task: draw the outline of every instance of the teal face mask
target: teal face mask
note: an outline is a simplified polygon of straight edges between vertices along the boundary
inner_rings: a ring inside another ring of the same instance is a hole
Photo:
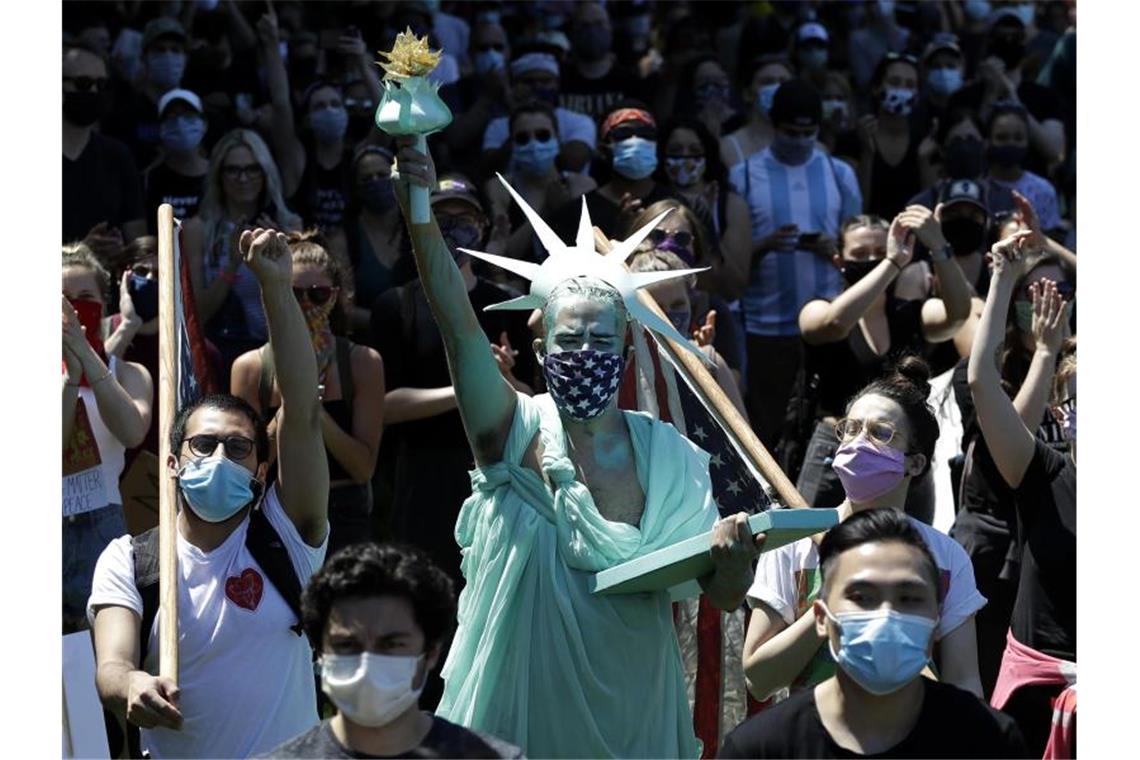
[[[259,497],[262,489],[261,483],[254,478],[248,470],[224,456],[191,460],[182,467],[178,474],[179,485],[185,500],[196,516],[206,522],[213,523],[223,522],[254,501]]]
[[[1025,300],[1014,301],[1015,317],[1017,326],[1020,331],[1026,334],[1032,333],[1033,311],[1033,305],[1031,301]],[[1071,301],[1064,304],[1064,315],[1062,318],[1064,322],[1068,322],[1071,318],[1072,308],[1073,304]]]

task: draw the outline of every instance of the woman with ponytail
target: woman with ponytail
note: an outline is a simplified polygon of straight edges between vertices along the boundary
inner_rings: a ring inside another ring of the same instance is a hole
[[[838,508],[841,521],[867,509],[903,509],[912,483],[928,471],[938,435],[938,423],[928,402],[930,371],[924,360],[906,355],[890,374],[874,381],[855,394],[835,428],[839,444],[832,465],[846,495]],[[817,633],[812,605],[820,589],[818,536],[798,541],[761,555],[754,582],[747,595],[752,612],[744,650],[745,673],[752,696],[763,699],[786,688],[797,690],[809,688],[834,675],[835,667],[824,638]],[[981,686],[978,674],[974,614],[987,602],[976,589],[971,562],[963,549],[952,539],[911,516],[908,521],[919,531],[935,559],[942,578],[934,664],[939,679],[981,696]]]
[[[347,325],[345,289],[348,275],[328,250],[322,237],[315,230],[289,235],[289,245],[293,258],[293,289],[306,319],[318,365],[319,385],[314,390],[322,400],[321,428],[329,462],[330,485],[329,504],[330,531],[327,558],[347,544],[371,539],[370,515],[372,503],[370,482],[376,463],[383,426],[384,376],[381,356],[371,348],[354,344],[344,337]],[[269,423],[270,439],[275,437],[277,413],[280,407],[280,393],[275,375],[275,361],[268,345],[242,354],[234,363],[231,379],[231,392],[249,402]]]

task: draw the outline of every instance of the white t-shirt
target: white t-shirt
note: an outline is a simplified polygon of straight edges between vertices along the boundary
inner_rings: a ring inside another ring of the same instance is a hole
[[[777,612],[789,626],[807,611],[818,596],[821,584],[818,548],[809,537],[761,554],[753,584],[746,593],[749,606],[754,608],[761,602]],[[939,639],[954,631],[988,602],[977,589],[972,564],[964,549],[955,540],[908,515],[909,522],[917,528],[934,557],[940,572],[940,619],[934,635]],[[791,683],[792,692],[812,686],[834,675],[835,665],[826,646],[821,646],[807,666]]]
[[[307,637],[289,630],[298,620],[245,546],[248,518],[220,545],[207,554],[177,535],[180,580],[178,592],[181,710],[184,720],[181,732],[162,728],[141,730],[142,746],[154,757],[240,758],[266,752],[318,723],[311,649]],[[117,538],[103,551],[96,566],[87,613],[92,626],[96,605],[125,606],[142,616],[142,599],[135,585],[130,535]],[[306,545],[280,504],[275,486],[271,487],[261,507],[284,544],[302,587],[323,563],[328,539],[316,548]],[[159,615],[151,629],[144,671],[157,674]]]
[[[582,141],[592,149],[596,148],[596,123],[587,115],[560,107],[555,109],[559,140],[563,144],[573,141]],[[483,150],[489,150],[501,148],[510,138],[508,117],[502,116],[491,120],[486,127],[483,140]]]

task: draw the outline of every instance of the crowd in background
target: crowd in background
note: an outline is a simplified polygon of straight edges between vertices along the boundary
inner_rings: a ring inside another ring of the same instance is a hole
[[[996,411],[969,359],[984,336],[987,298],[1001,311],[996,377],[1027,429],[1054,452],[1075,455],[1076,41],[1074,2],[894,2],[568,2],[118,2],[63,4],[64,628],[81,628],[95,560],[113,538],[148,527],[148,516],[124,515],[120,482],[142,451],[156,457],[157,307],[156,211],[163,202],[174,206],[212,386],[244,398],[268,423],[271,442],[280,396],[258,282],[236,249],[241,232],[260,226],[291,232],[294,285],[319,360],[321,424],[330,470],[330,556],[353,541],[395,539],[418,547],[462,587],[455,518],[469,492],[472,456],[459,418],[442,342],[421,285],[392,183],[396,148],[373,122],[384,85],[377,55],[407,28],[444,53],[432,77],[455,119],[427,141],[440,179],[430,201],[504,376],[523,394],[546,390],[531,344],[542,324],[516,312],[483,312],[483,307],[525,292],[526,284],[459,252],[462,247],[537,262],[547,254],[528,221],[495,175],[500,173],[564,240],[573,239],[584,198],[594,224],[611,239],[625,237],[665,210],[673,210],[641,246],[634,269],[709,268],[676,293],[654,293],[672,322],[716,360],[718,379],[812,507],[837,507],[852,493],[834,464],[853,397],[911,356],[926,362],[920,381],[942,424],[960,431],[942,458],[950,485],[940,491],[934,467],[913,475],[906,513],[949,534],[968,553],[983,605],[961,611],[975,616],[980,695],[992,697],[1011,623],[1023,643],[1075,663],[1075,610],[1057,610],[1038,587],[1076,584],[1026,545],[1056,536],[1019,512],[1023,477],[1061,466],[994,437]],[[1031,243],[1008,288],[998,293],[991,246],[1021,231]],[[745,645],[745,673],[762,672],[766,644],[807,608],[792,593],[787,614]],[[1039,710],[1057,692],[1034,686],[1010,712]],[[751,689],[758,700],[790,684],[775,682]],[[1059,296],[1064,317],[1048,325],[1045,313]],[[1021,724],[1031,747],[1044,746],[1044,737]],[[1039,602],[1021,604],[1030,583]],[[749,598],[782,612],[768,596]]]

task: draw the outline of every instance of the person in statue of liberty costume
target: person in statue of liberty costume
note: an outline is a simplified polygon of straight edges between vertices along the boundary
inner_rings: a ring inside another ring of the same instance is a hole
[[[456,528],[466,586],[459,599],[458,628],[442,673],[446,688],[436,713],[450,721],[499,736],[536,757],[698,757],[702,748],[694,733],[667,591],[597,597],[588,590],[593,573],[711,530],[714,571],[699,580],[704,592],[719,609],[734,609],[742,603],[763,536],[751,536],[743,513],[719,521],[708,474],[709,456],[668,425],[643,413],[619,411],[616,399],[631,316],[656,333],[687,344],[671,325],[637,302],[636,288],[696,270],[630,274],[622,265],[660,217],[601,257],[595,251],[592,227],[585,207],[574,247],[565,245],[507,184],[550,255],[542,265],[464,250],[531,280],[530,294],[490,308],[544,309],[545,338],[534,342],[551,393],[528,397],[517,393],[503,378],[471,306],[459,271],[434,220],[408,226],[422,283],[444,339],[457,402],[474,455],[473,494],[462,506]],[[435,185],[432,158],[414,149],[413,138],[399,138],[397,195],[408,220],[408,187]]]

